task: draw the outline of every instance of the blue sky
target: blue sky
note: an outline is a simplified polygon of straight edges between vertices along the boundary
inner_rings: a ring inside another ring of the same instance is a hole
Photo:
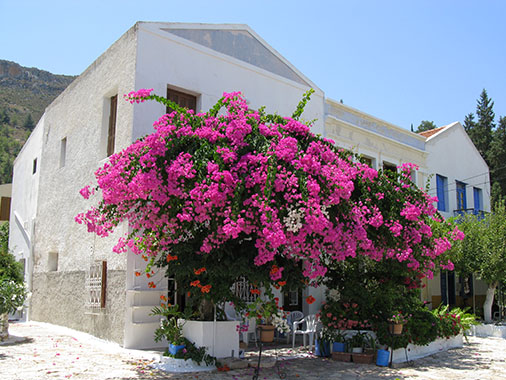
[[[171,1],[151,0],[138,1],[94,0],[80,1],[0,0],[0,58],[61,74],[79,74],[128,29],[137,21],[201,22],[206,23],[244,23],[249,25],[272,46],[323,90],[327,96],[405,128],[418,125],[421,120],[432,120],[439,126],[458,120],[462,122],[466,114],[475,111],[476,101],[482,89],[486,88],[495,105],[496,116],[506,116],[506,21],[506,2],[500,0],[468,1],[416,1],[336,1],[260,0],[247,2],[218,0]]]

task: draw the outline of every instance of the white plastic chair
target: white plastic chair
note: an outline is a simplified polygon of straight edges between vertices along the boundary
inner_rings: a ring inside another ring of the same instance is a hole
[[[310,336],[309,337],[309,346],[311,350],[313,348],[315,335],[318,322],[318,319],[316,315],[312,314],[305,317],[301,320],[293,323],[293,333],[292,331],[293,336],[292,349],[295,345],[295,339],[296,335],[301,334],[303,335],[303,344],[306,348],[306,335]],[[302,324],[302,328],[299,331],[298,326]]]
[[[304,318],[304,316],[303,312],[299,311],[293,311],[285,318],[287,319],[287,323],[290,329],[290,330],[287,334],[287,345],[289,342],[290,336],[294,335],[292,334],[294,330],[294,325],[293,327],[294,322],[297,322]]]
[[[249,345],[249,335],[253,333],[253,337],[255,344],[255,346],[258,346],[257,342],[256,331],[256,320],[255,318],[251,318],[245,321],[248,326],[248,330],[243,332],[242,333],[243,342],[247,345]]]

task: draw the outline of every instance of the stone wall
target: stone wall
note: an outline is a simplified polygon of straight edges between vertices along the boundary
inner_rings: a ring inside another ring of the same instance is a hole
[[[125,271],[121,270],[107,271],[106,307],[97,313],[91,313],[91,310],[85,307],[88,296],[85,285],[86,277],[86,272],[81,271],[34,273],[33,282],[33,291],[31,299],[31,319],[65,326],[88,333],[101,338],[123,344],[125,315]]]

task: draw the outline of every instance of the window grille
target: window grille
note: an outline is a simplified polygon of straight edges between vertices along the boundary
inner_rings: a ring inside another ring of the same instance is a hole
[[[106,298],[107,269],[107,261],[98,261],[91,265],[89,274],[86,280],[86,287],[88,294],[88,300],[86,306],[91,312],[97,312],[101,309],[105,308]]]
[[[257,299],[258,295],[254,294],[251,293],[251,290],[256,288],[245,279],[247,278],[242,277],[233,285],[233,290],[234,294],[242,300],[246,302],[253,302]]]

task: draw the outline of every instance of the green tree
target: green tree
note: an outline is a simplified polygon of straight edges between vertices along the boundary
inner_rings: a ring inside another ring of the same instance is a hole
[[[23,283],[23,276],[22,265],[16,261],[13,255],[9,253],[8,247],[9,231],[9,223],[5,223],[0,226],[0,279],[7,280],[11,280],[17,283]]]
[[[494,121],[495,117],[495,114],[493,110],[494,103],[488,96],[487,92],[484,88],[477,102],[476,114],[477,118],[476,122],[469,124],[470,128],[466,129],[469,136],[484,159],[488,161],[487,155],[492,139],[492,134],[495,127]]]
[[[3,124],[9,124],[10,122],[10,118],[6,110],[5,109],[1,109],[3,110],[0,110],[0,125]]]
[[[452,252],[452,258],[457,272],[464,276],[474,273],[481,279],[486,282],[488,287],[485,302],[483,306],[485,321],[489,322],[493,319],[491,311],[496,289],[500,281],[506,280],[506,209],[503,201],[496,203],[492,213],[488,214],[481,220],[476,216],[472,215],[468,215],[459,220],[458,226],[466,235],[463,240],[453,245]]]
[[[491,177],[492,185],[492,202],[493,204],[506,195],[506,117],[500,117],[497,128],[493,132],[492,139],[489,150],[487,153],[488,162],[490,163],[492,173]]]
[[[30,113],[28,113],[23,123],[23,128],[29,130],[33,130],[33,129],[35,126],[33,119]]]
[[[473,133],[471,131],[475,128],[476,124],[475,120],[474,119],[474,115],[473,113],[469,113],[469,114],[465,116],[463,126],[466,131],[469,134],[467,135],[471,135]]]
[[[437,127],[433,121],[431,121],[423,120],[417,128],[416,133],[418,133],[430,130],[437,128]]]

